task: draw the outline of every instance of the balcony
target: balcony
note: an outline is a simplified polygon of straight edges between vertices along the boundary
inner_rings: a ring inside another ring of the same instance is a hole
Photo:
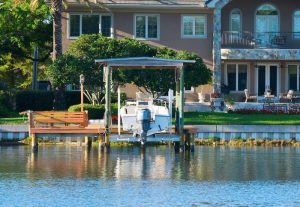
[[[300,33],[284,32],[271,32],[257,33],[253,33],[245,31],[241,32],[226,31],[222,33],[222,48],[229,48],[252,49],[274,49],[272,48],[279,49],[300,49]]]
[[[227,32],[222,32],[222,43],[221,56],[223,60],[262,60],[266,61],[273,60],[284,60],[299,61],[300,53],[300,33],[282,32],[278,33],[272,32],[259,33],[243,32],[234,32],[231,31]]]

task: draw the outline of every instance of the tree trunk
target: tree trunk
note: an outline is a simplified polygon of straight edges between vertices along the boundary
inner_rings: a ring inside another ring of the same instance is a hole
[[[52,59],[54,60],[59,56],[62,54],[62,25],[61,21],[62,17],[62,0],[52,0],[51,3],[51,7],[53,14],[53,50]]]

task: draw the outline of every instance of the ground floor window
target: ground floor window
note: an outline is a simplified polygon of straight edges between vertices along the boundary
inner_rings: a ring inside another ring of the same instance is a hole
[[[73,38],[76,37],[80,36],[82,34],[96,34],[101,33],[105,36],[110,37],[111,35],[112,21],[112,17],[108,14],[70,14],[69,19],[69,37]]]
[[[246,64],[228,64],[226,65],[227,73],[227,85],[230,91],[242,91],[247,88],[248,76],[248,65]]]
[[[299,91],[300,89],[299,87],[300,83],[300,65],[294,64],[290,64],[292,65],[288,65],[288,90],[290,90]]]

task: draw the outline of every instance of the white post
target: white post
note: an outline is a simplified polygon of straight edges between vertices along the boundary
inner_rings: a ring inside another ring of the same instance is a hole
[[[170,118],[169,119],[169,133],[172,134],[172,110],[173,94],[173,90],[171,89],[169,89],[168,96],[169,101],[168,99],[169,106],[168,104]]]
[[[118,133],[119,137],[121,133],[121,129],[120,116],[120,109],[121,99],[120,95],[121,91],[120,93],[120,88],[119,86],[117,92],[118,90]]]

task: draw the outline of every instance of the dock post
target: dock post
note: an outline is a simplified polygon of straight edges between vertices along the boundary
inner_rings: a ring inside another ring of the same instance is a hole
[[[86,136],[84,137],[85,141],[85,144],[86,148],[90,149],[92,144],[92,141],[90,137]]]
[[[178,68],[176,68],[175,73],[176,88],[175,91],[175,123],[175,132],[178,136],[179,132],[179,121],[180,123],[179,114],[179,106],[180,90],[180,82],[179,77],[180,69]],[[175,152],[179,152],[180,150],[180,142],[175,142],[174,144]]]
[[[109,65],[108,65],[104,67],[105,87],[105,120],[104,118],[105,126],[105,148],[108,149],[110,148],[110,136],[111,118],[111,83],[112,71]]]
[[[180,140],[181,150],[184,150],[185,139],[184,138],[184,68],[182,64],[182,67],[180,69],[180,79],[179,77],[180,85],[179,89],[180,87],[179,103],[178,109],[179,111],[179,132]]]
[[[31,137],[31,142],[32,150],[33,152],[37,152],[38,150],[38,139],[35,134],[32,134]]]
[[[104,151],[104,146],[103,139],[103,135],[101,135],[98,137],[99,147],[99,151]]]
[[[180,67],[176,69],[176,99],[175,122],[175,128],[176,134],[179,134],[180,138],[180,150],[183,151],[184,151],[185,140],[184,135],[183,128],[184,130],[184,67],[182,64]],[[178,148],[178,144],[177,146],[175,142],[175,150]]]

